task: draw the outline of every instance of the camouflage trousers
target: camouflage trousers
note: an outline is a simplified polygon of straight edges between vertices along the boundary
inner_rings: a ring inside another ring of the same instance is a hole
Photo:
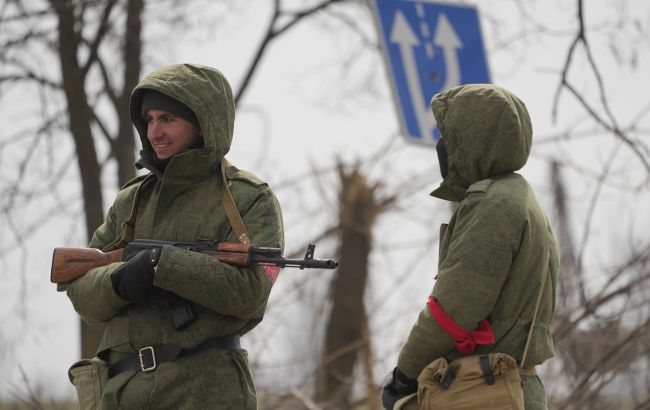
[[[544,386],[541,380],[538,376],[524,376],[523,380],[524,400],[525,410],[547,410],[546,394]]]

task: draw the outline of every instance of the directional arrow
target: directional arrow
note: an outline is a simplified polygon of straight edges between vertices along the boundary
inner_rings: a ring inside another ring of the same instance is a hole
[[[413,105],[420,132],[420,136],[423,140],[432,139],[432,130],[434,127],[434,118],[429,113],[425,106],[413,48],[421,45],[419,40],[401,11],[396,11],[390,37],[390,41],[398,45],[400,50],[401,55],[412,105]]]
[[[401,134],[410,142],[433,146],[439,136],[434,117],[429,110],[429,98],[434,94],[464,83],[491,83],[483,42],[477,6],[463,4],[455,5],[451,3],[469,3],[438,0],[370,0],[380,36],[388,74],[399,119]]]
[[[440,91],[444,91],[460,84],[460,67],[457,54],[457,49],[463,48],[463,44],[453,28],[445,14],[441,13],[439,17],[434,36],[434,44],[442,48],[446,67],[445,83]]]

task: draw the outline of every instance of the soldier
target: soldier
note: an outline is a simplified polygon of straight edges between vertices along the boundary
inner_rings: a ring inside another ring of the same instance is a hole
[[[233,267],[204,254],[166,245],[159,253],[144,251],[128,261],[93,269],[68,285],[67,293],[77,312],[88,322],[106,323],[97,355],[109,363],[109,378],[101,396],[101,409],[169,408],[256,409],[256,395],[247,360],[247,352],[240,347],[239,337],[254,328],[262,319],[277,269],[257,267]],[[284,244],[282,218],[279,204],[268,185],[252,174],[228,165],[225,160],[233,135],[235,108],[231,89],[225,77],[214,68],[185,64],[162,67],[150,74],[131,92],[130,117],[139,134],[143,148],[136,166],[150,172],[127,183],[118,194],[103,224],[94,232],[90,247],[109,250],[137,238],[190,242],[205,239],[235,242],[239,239],[224,208],[228,206],[225,192],[229,192],[253,243],[259,246],[282,248]]]
[[[517,171],[527,162],[532,142],[532,126],[524,103],[508,91],[493,85],[474,84],[456,87],[433,97],[431,106],[442,136],[437,148],[443,182],[430,195],[458,203],[441,243],[437,277],[431,296],[420,314],[400,352],[397,365],[387,380],[382,393],[383,405],[391,410],[397,400],[418,391],[418,375],[435,359],[444,357],[449,362],[468,354],[505,353],[521,362],[533,318],[537,312],[531,335],[525,363],[518,363],[523,370],[523,399],[526,409],[547,409],[544,385],[535,373],[535,367],[554,355],[551,328],[559,263],[558,246],[552,229],[529,184]],[[480,408],[493,408],[485,402]],[[536,309],[538,294],[541,301]]]

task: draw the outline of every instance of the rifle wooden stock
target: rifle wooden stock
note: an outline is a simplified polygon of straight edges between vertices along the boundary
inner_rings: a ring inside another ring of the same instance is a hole
[[[94,248],[55,248],[53,254],[51,272],[51,282],[56,283],[67,283],[72,281],[83,275],[89,270],[93,268],[107,265],[114,262],[118,262],[122,260],[124,250],[120,249],[106,253]]]
[[[55,248],[53,254],[51,272],[51,283],[67,283],[72,281],[83,275],[89,270],[96,267],[105,266],[111,263],[116,262],[123,261],[124,253],[124,249],[120,249],[106,253],[94,248]],[[246,244],[231,242],[224,242],[218,244],[215,251],[206,250],[201,252],[216,258],[221,262],[236,266],[244,267],[249,266],[250,260],[250,245]]]

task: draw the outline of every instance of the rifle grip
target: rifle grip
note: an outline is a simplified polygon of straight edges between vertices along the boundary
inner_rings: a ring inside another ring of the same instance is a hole
[[[178,303],[174,303],[170,304],[170,309],[173,322],[175,329],[181,330],[185,328],[194,321],[195,317],[192,307],[189,301],[184,300]]]

